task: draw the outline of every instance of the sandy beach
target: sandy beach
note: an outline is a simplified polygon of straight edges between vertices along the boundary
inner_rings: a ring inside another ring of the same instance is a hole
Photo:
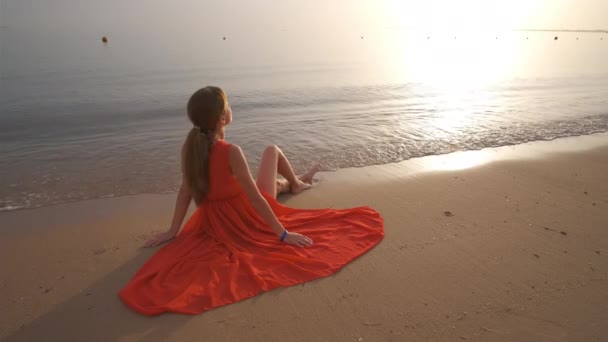
[[[386,238],[375,248],[334,275],[294,287],[284,288],[195,316],[168,314],[150,318],[135,314],[120,302],[116,293],[157,249],[141,249],[141,244],[149,235],[168,228],[176,195],[142,195],[87,201],[0,213],[0,306],[0,341],[436,341],[608,341],[608,189],[608,134],[598,135],[413,159],[398,163],[321,173],[313,190],[281,201],[290,206],[305,208],[371,206],[384,216]]]

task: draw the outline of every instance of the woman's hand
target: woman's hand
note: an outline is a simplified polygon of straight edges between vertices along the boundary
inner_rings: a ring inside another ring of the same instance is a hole
[[[159,233],[155,235],[146,241],[143,246],[147,248],[157,246],[174,238],[176,234],[177,233],[175,233],[171,231],[166,231],[168,232]]]
[[[308,237],[301,234],[297,233],[288,232],[283,240],[285,243],[300,247],[307,247],[312,245],[313,243],[312,239]]]

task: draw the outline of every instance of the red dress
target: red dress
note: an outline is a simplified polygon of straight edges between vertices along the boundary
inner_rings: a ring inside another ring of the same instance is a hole
[[[305,210],[286,207],[278,203],[274,197],[264,194],[274,213],[287,230],[309,236],[314,242],[313,246],[301,248],[282,243],[252,206],[229,167],[229,154],[230,144],[224,141],[217,141],[210,150],[210,185],[208,195],[189,219],[178,236],[155,253],[141,268],[119,294],[124,303],[136,311],[146,315],[156,315],[165,312],[195,314],[258,295],[262,292],[302,283],[336,273],[349,262],[368,251],[381,241],[384,235],[383,219],[377,212],[368,207],[338,210],[332,209]]]

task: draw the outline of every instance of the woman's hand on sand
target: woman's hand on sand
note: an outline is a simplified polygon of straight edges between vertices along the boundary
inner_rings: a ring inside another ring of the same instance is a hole
[[[174,238],[175,234],[171,232],[167,232],[159,233],[155,235],[146,241],[143,246],[145,248],[157,246]]]
[[[300,247],[307,247],[312,245],[313,243],[312,239],[308,237],[301,234],[297,233],[288,232],[283,241],[285,243]]]

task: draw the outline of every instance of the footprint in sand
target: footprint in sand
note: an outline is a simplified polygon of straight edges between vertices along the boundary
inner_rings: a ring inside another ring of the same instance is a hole
[[[108,250],[107,249],[102,247],[103,248],[100,248],[93,250],[93,254],[95,255],[99,255],[104,253]]]

